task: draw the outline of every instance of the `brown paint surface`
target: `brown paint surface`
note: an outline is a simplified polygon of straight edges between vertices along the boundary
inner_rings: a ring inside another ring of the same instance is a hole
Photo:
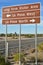
[[[29,24],[40,23],[40,3],[36,3],[34,4],[30,4],[17,6],[6,7],[2,9],[2,24]],[[31,21],[30,23],[30,20],[35,20],[35,22],[33,22]],[[10,15],[8,18],[7,15]]]
[[[27,17],[36,17],[40,16],[40,10],[36,10],[32,11],[22,11],[24,12],[20,11],[22,12],[17,12],[5,13],[4,15],[4,12],[2,18],[4,19],[5,18],[9,19],[10,18],[16,18]],[[7,14],[12,16],[8,17],[7,17]]]
[[[1,20],[3,21],[2,24],[29,24],[40,23],[40,18],[27,18],[25,19],[19,19],[7,20]],[[36,21],[34,22],[31,21],[30,23],[30,19],[31,20],[34,19]]]
[[[9,7],[11,6],[3,8],[3,10],[1,11],[6,12],[12,11],[16,11],[20,10],[18,11],[25,10],[29,10],[40,9],[40,3],[37,3],[33,4],[29,4],[17,6],[13,6]]]

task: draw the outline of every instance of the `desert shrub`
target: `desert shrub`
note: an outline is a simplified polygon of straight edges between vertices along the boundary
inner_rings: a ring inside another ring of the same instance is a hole
[[[38,51],[43,51],[43,43],[40,43],[38,46]]]
[[[18,53],[14,55],[14,61],[19,61],[19,53]],[[22,53],[21,52],[20,57],[21,62],[25,61],[24,60],[24,54]]]
[[[8,62],[5,62],[5,58],[2,56],[0,56],[0,65],[11,65],[10,62],[6,61]]]

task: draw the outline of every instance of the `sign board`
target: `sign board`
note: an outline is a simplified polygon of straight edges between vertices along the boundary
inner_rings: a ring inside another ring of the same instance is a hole
[[[40,3],[36,3],[34,4],[30,4],[17,6],[6,7],[2,9],[2,23],[5,24],[29,24],[33,23],[31,24],[36,23],[40,23]]]

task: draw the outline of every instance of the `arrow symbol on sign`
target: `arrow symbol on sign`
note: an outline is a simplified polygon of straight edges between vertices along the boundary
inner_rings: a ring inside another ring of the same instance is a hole
[[[32,19],[32,20],[29,21],[32,22],[34,23],[35,21],[35,19]]]
[[[8,14],[5,16],[9,17],[12,15]]]

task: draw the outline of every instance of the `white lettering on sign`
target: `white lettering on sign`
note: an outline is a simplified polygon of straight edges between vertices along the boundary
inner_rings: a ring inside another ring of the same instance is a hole
[[[8,22],[10,21],[6,21],[6,24],[10,23]]]
[[[36,5],[32,6],[30,7],[32,8],[38,8],[38,6]]]
[[[17,16],[25,16],[25,13],[18,13]]]
[[[28,13],[25,15],[30,16],[34,15],[35,17],[35,12],[30,12],[32,13]]]
[[[25,7],[19,7],[19,9],[22,9],[20,10],[24,9],[28,9],[30,7],[26,6],[23,6]]]
[[[18,23],[22,24],[26,24],[27,22],[27,24],[34,23],[40,23],[40,3],[33,3],[35,4],[30,4],[17,6],[12,6],[6,7],[2,9],[2,23],[4,24],[8,23],[6,24],[20,24]]]
[[[32,22],[34,23],[35,21],[35,19],[32,19],[32,20],[29,21]]]
[[[13,21],[15,20],[10,20],[10,23],[17,23],[17,20]]]
[[[11,10],[14,10],[12,11],[17,10],[19,9],[17,7],[13,8],[15,7],[11,8]]]
[[[12,14],[12,17],[16,17],[16,14]]]
[[[27,20],[19,20],[19,23],[25,23],[23,22],[27,23],[29,21]]]
[[[11,15],[12,14],[7,14],[6,17],[10,17]]]
[[[2,11],[7,12],[11,11],[10,10],[10,8],[6,8]]]

